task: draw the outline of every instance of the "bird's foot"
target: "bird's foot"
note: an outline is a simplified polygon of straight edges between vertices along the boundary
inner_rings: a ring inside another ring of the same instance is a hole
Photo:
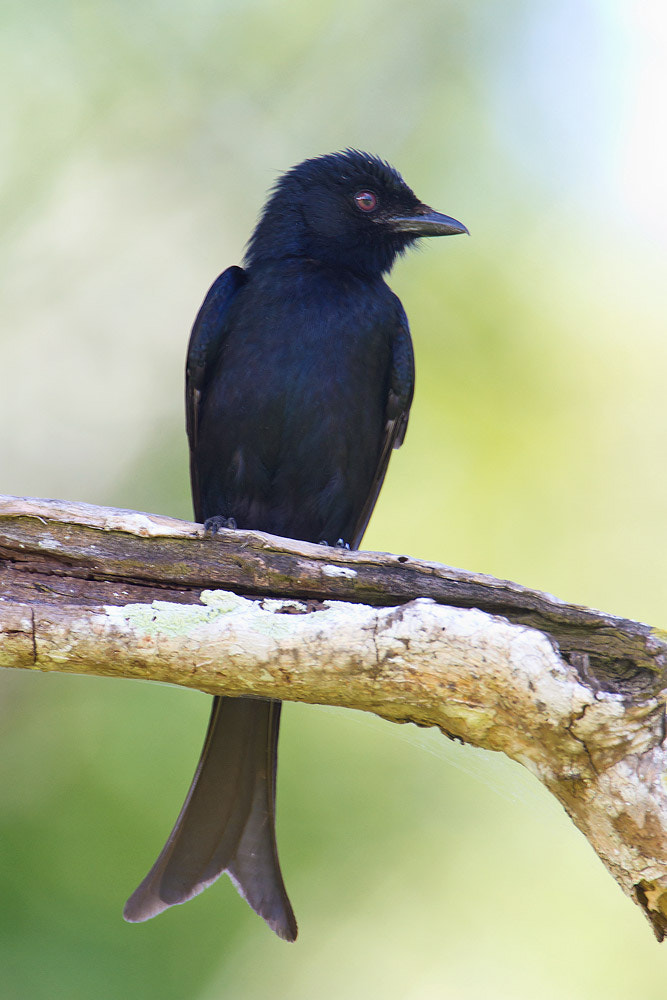
[[[336,542],[334,547],[342,548],[350,551],[350,543],[346,542],[340,537]],[[325,540],[321,540],[318,544],[329,547],[329,543]]]
[[[237,521],[232,517],[225,517],[220,515],[216,515],[205,520],[204,525],[205,532],[214,535],[221,529],[237,529]]]

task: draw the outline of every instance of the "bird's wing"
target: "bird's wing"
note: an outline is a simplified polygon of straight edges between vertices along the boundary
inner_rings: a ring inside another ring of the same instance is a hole
[[[247,279],[243,269],[233,265],[219,275],[209,290],[195,320],[189,342],[186,363],[186,425],[191,457],[195,450],[198,438],[198,428],[202,405],[210,379],[226,338],[226,319],[232,299]],[[200,516],[200,494],[196,467],[196,463],[191,462],[192,491],[196,517]]]
[[[407,317],[399,300],[396,299],[398,309],[396,326],[392,342],[392,363],[385,414],[385,427],[375,472],[367,498],[356,524],[351,543],[352,548],[358,548],[375,505],[384,480],[392,450],[401,446],[404,440],[407,429],[410,409],[414,392],[414,355]]]

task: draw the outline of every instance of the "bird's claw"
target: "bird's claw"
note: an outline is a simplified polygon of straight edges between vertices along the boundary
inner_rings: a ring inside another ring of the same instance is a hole
[[[336,542],[334,547],[350,550],[350,543],[346,542],[340,537]],[[325,540],[321,540],[318,544],[329,547],[329,543]]]
[[[232,517],[226,517],[217,515],[204,520],[204,528],[205,532],[214,535],[221,529],[237,529],[237,521]]]

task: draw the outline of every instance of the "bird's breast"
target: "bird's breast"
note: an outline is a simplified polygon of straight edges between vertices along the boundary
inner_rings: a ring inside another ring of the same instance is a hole
[[[216,466],[214,493],[225,499],[226,513],[251,527],[318,540],[326,523],[343,535],[366,496],[377,465],[383,434],[391,365],[391,335],[395,318],[382,299],[369,290],[323,282],[299,280],[279,287],[269,282],[254,288],[251,281],[241,290],[231,312],[229,334],[209,388],[201,426],[201,448],[206,451],[206,466]]]

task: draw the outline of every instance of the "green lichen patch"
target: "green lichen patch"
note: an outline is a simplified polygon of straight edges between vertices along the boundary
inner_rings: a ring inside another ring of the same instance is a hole
[[[201,596],[202,604],[196,605],[185,605],[162,601],[154,601],[150,604],[131,604],[119,607],[109,606],[105,608],[108,618],[147,635],[168,634],[174,636],[188,635],[201,626],[208,625],[224,615],[240,611],[249,603],[246,599],[227,591],[204,591]]]

